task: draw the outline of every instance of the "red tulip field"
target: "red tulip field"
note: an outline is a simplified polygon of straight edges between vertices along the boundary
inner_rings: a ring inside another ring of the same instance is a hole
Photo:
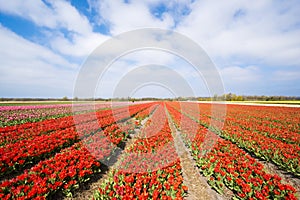
[[[0,106],[0,199],[129,199],[217,199],[296,199],[300,199],[300,107],[286,107],[254,105],[220,104],[189,102],[163,101],[164,102],[108,103],[98,103],[92,108],[84,104],[71,104],[32,106]],[[196,174],[191,175],[191,170],[187,168],[187,161]]]

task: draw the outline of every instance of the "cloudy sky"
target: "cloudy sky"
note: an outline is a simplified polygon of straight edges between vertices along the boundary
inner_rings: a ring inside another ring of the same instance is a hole
[[[226,93],[230,92],[238,94],[253,95],[279,95],[300,96],[300,2],[296,0],[285,1],[279,0],[263,0],[251,1],[241,0],[219,1],[192,1],[186,0],[170,1],[146,0],[140,1],[129,0],[125,1],[111,0],[73,0],[69,1],[57,0],[8,0],[0,0],[0,97],[72,97],[75,84],[79,73],[94,50],[113,37],[134,30],[145,28],[157,28],[171,30],[184,35],[199,45],[209,57],[219,73]],[[173,93],[183,79],[192,88],[194,96],[205,96],[211,93],[205,83],[205,77],[195,76],[192,66],[180,57],[160,50],[146,49],[142,49],[120,56],[101,77],[94,95],[105,97],[113,96],[116,88],[124,80],[136,82],[148,74],[158,77],[155,82],[143,83],[132,90],[128,96],[146,96],[169,97],[182,95]],[[169,80],[172,86],[166,86],[157,80]],[[173,44],[179,41],[169,41]],[[141,65],[143,70],[137,70]],[[150,67],[151,63],[157,67]]]

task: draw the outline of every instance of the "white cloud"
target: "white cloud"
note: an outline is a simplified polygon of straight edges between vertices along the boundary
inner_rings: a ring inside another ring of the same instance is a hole
[[[126,31],[130,31],[134,29],[143,28],[155,27],[156,28],[163,28],[170,29],[174,25],[174,21],[172,17],[169,13],[164,13],[161,20],[152,15],[150,11],[149,6],[147,2],[139,1],[135,1],[129,4],[122,1],[113,1],[106,0],[102,1],[97,1],[97,3],[92,4],[101,16],[100,23],[108,23],[110,27],[110,32],[114,35],[119,34]]]
[[[91,31],[91,33],[84,35],[85,36],[74,34],[71,40],[67,38],[61,34],[53,35],[55,36],[50,36],[51,39],[50,44],[52,48],[56,50],[65,55],[68,55],[78,57],[83,57],[87,56],[94,50],[102,43],[110,37],[106,36],[105,36],[101,34],[93,33]]]
[[[14,0],[7,2],[0,0],[0,4],[5,6],[0,6],[0,11],[19,16],[32,21],[38,26],[50,28],[52,31],[42,31],[48,39],[50,46],[56,51],[69,56],[86,56],[91,52],[108,37],[102,34],[93,32],[93,28],[86,16],[80,14],[76,8],[71,5],[68,1],[47,0],[48,6],[41,1],[34,0],[29,2]],[[61,32],[61,28],[65,29],[69,32],[67,36]]]
[[[44,2],[36,0],[32,0],[24,1],[14,0],[8,1],[0,0],[1,8],[0,6],[0,11],[11,14],[19,16],[32,21],[39,26],[46,27],[54,29],[59,28],[65,28],[69,31],[73,31],[74,32],[83,34],[91,32],[92,28],[86,16],[80,15],[78,11],[67,1],[59,1],[51,0],[45,1],[51,5],[47,6]]]
[[[221,76],[224,84],[225,89],[227,92],[231,92],[239,94],[247,94],[252,91],[255,90],[260,87],[263,81],[263,76],[260,74],[262,73],[258,66],[253,66],[241,67],[239,66],[229,66],[219,70]]]
[[[83,35],[88,34],[92,31],[92,27],[89,22],[89,21],[86,16],[80,14],[76,8],[72,6],[69,2],[65,1],[49,0],[51,4],[55,18],[56,18],[57,24],[60,27],[64,27],[68,29],[69,31],[73,31],[77,33],[79,33]]]
[[[45,62],[51,65],[63,68],[74,68],[78,66],[67,61],[67,60],[48,49],[35,43],[29,41],[17,35],[0,24],[0,38],[1,46],[6,48],[1,48],[1,53],[0,55],[3,59],[0,60],[2,63],[9,62],[10,64],[15,63],[19,64],[13,64],[13,67],[17,67],[19,65],[28,65],[26,61],[29,60],[40,62],[40,61]]]
[[[54,94],[67,95],[71,94],[73,82],[75,77],[78,65],[70,63],[67,60],[44,47],[28,41],[22,38],[0,25],[0,46],[5,47],[0,49],[0,70],[1,78],[0,82],[3,87],[0,88],[0,93],[7,94],[10,96],[18,96],[20,92],[22,96],[42,96],[46,97]],[[9,87],[9,91],[5,91],[8,89]]]
[[[235,84],[246,83],[246,82],[250,83],[254,81],[258,81],[261,77],[259,68],[255,66],[248,66],[243,68],[238,66],[231,66],[229,67],[225,67],[225,68],[220,70],[221,75],[225,83],[227,83],[232,82],[229,84]]]
[[[3,12],[10,14],[16,15],[32,21],[38,25],[41,26],[45,26],[51,28],[55,28],[57,25],[56,19],[55,19],[53,11],[45,5],[42,1],[32,0],[24,1],[12,0],[10,1],[0,0],[0,11]]]
[[[222,59],[228,61],[233,57],[237,59],[255,62],[269,66],[276,65],[300,65],[300,60],[298,55],[300,55],[300,41],[299,37],[300,33],[299,28],[294,28],[299,25],[300,21],[299,14],[299,4],[286,2],[281,4],[273,1],[261,1],[253,3],[248,1],[234,1],[227,2],[199,1],[194,2],[190,15],[185,18],[182,23],[178,26],[177,30],[187,35],[202,45],[202,46],[214,60]]]
[[[72,6],[69,2],[63,1],[56,1],[52,0],[51,3],[55,17],[56,17],[58,26],[65,27],[70,33],[68,37],[58,31],[59,34],[55,34],[49,37],[50,39],[50,44],[53,49],[56,50],[65,55],[81,57],[84,57],[90,54],[94,49],[109,37],[99,33],[93,32],[93,29],[86,16],[82,16],[75,7]]]

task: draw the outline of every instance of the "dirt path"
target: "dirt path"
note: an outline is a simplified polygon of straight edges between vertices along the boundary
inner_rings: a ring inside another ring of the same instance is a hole
[[[190,153],[184,144],[180,135],[180,132],[176,129],[174,124],[170,116],[168,114],[169,125],[172,131],[175,147],[177,152],[180,159],[182,169],[183,173],[184,183],[188,188],[188,196],[185,198],[188,200],[197,200],[204,199],[202,200],[219,199],[230,199],[230,196],[222,196],[215,191],[211,189],[207,182],[206,178],[202,176],[196,166],[196,164]]]

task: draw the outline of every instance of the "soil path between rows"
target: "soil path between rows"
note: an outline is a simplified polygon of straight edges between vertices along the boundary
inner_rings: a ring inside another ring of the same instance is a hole
[[[185,184],[188,188],[188,194],[186,198],[184,199],[191,200],[202,200],[200,199],[207,200],[214,199],[223,200],[230,199],[230,197],[228,196],[222,195],[222,196],[212,189],[210,187],[207,183],[205,177],[204,177],[200,174],[195,161],[186,147],[180,135],[180,133],[176,128],[169,114],[168,113],[168,117],[169,125],[172,131],[172,133],[174,140],[174,144],[178,155],[180,159],[183,174],[184,182],[184,186]]]

